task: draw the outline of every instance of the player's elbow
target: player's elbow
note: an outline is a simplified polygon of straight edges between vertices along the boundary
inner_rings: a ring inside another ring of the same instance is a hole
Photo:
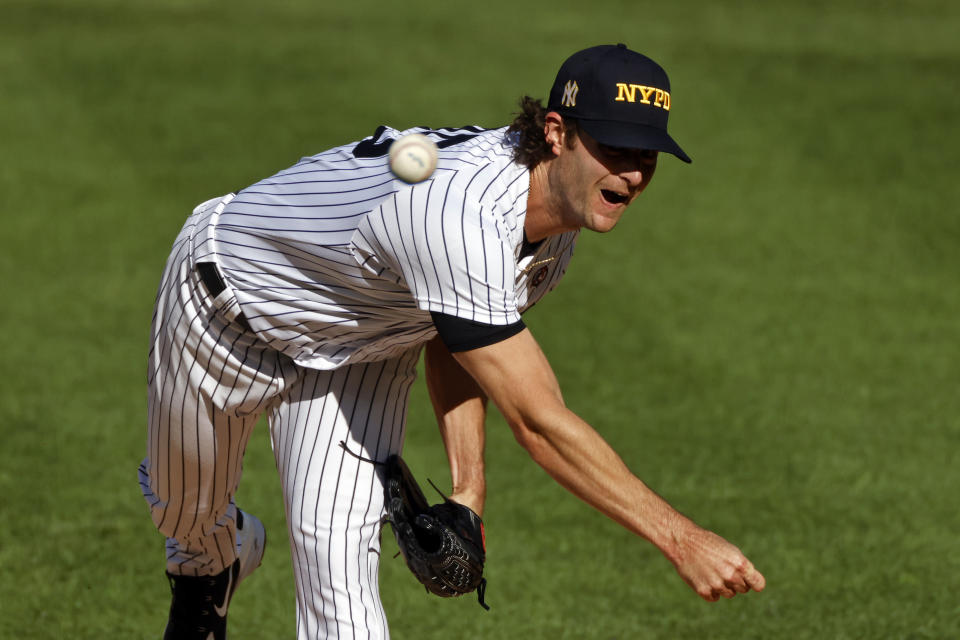
[[[543,462],[550,458],[554,448],[551,439],[551,421],[549,415],[541,413],[528,416],[516,416],[508,421],[514,436],[519,445],[527,451],[533,460],[542,466]]]
[[[543,456],[548,445],[546,439],[536,431],[530,428],[525,424],[521,422],[511,422],[510,425],[514,436],[519,445],[525,449],[534,461],[539,463]]]
[[[527,384],[509,386],[509,394],[495,396],[494,399],[512,431],[516,440],[538,463],[544,456],[545,452],[552,448],[552,443],[557,437],[557,430],[564,422],[569,411],[566,407],[559,389]]]

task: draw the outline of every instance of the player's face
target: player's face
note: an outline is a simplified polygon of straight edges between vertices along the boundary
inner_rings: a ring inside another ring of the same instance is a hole
[[[581,129],[578,133],[560,133],[563,138],[573,138],[569,145],[565,139],[559,146],[559,152],[551,164],[550,189],[566,225],[605,233],[613,229],[628,206],[648,185],[656,169],[658,152],[650,150],[618,148],[600,144]]]

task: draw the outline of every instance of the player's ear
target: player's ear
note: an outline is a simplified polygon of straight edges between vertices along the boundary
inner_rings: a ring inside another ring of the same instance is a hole
[[[562,117],[557,112],[551,111],[546,114],[544,127],[545,139],[556,157],[560,154],[564,144],[565,134],[565,130]]]

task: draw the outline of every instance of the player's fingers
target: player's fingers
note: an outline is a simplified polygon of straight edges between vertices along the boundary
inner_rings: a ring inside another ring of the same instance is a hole
[[[716,602],[722,597],[729,599],[734,597],[737,593],[725,582],[720,579],[716,579],[705,583],[696,591],[701,597],[710,602]]]
[[[728,587],[721,587],[723,588],[713,589],[713,597],[712,601],[718,600],[720,596],[729,599],[733,598],[736,594],[736,592]]]
[[[731,581],[727,583],[727,587],[739,594],[747,593],[751,588],[742,580],[737,580],[735,581]]]
[[[744,578],[746,585],[758,592],[763,590],[766,585],[765,577],[750,564],[746,572],[744,574]]]
[[[718,600],[719,596],[714,588],[713,590],[710,585],[706,583],[696,583],[691,580],[686,580],[688,584],[697,594],[701,598],[709,602],[714,602]]]

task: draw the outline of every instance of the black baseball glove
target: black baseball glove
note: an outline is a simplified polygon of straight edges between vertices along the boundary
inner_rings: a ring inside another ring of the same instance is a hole
[[[400,456],[392,455],[386,462],[385,502],[387,514],[400,550],[409,568],[428,591],[442,597],[459,596],[477,590],[479,603],[486,609],[490,609],[484,601],[486,582],[482,575],[485,559],[485,546],[482,520],[478,515],[467,507],[445,498],[443,503],[430,506],[414,477]]]

